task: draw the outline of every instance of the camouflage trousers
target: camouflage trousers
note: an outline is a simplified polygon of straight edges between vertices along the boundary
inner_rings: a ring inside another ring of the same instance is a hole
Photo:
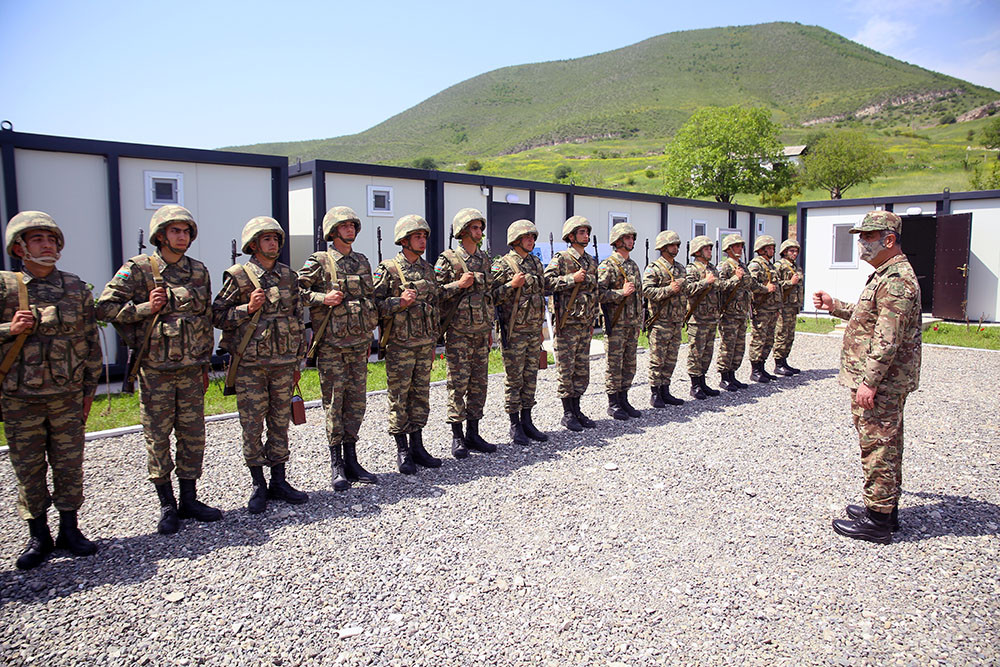
[[[903,411],[907,395],[885,395],[877,392],[872,410],[864,409],[856,403],[856,392],[852,390],[851,401],[852,417],[859,436],[864,482],[863,496],[866,507],[876,512],[889,513],[897,506],[901,492],[903,444]]]
[[[777,310],[755,310],[752,315],[752,330],[749,354],[751,363],[762,362],[766,361],[774,345],[774,335],[778,314]]]
[[[317,364],[320,380],[325,419],[327,439],[330,446],[335,446],[346,440],[356,443],[362,421],[366,412],[367,382],[369,347],[366,343],[352,347],[335,347],[324,345],[317,353]]]
[[[775,359],[786,359],[790,353],[795,337],[795,330],[799,309],[797,306],[793,308],[784,308],[780,309],[776,327],[775,335],[774,354]]]
[[[747,318],[745,314],[727,314],[720,318],[718,326],[720,342],[720,348],[717,360],[717,369],[720,373],[738,370],[743,360],[746,344],[746,332]]]
[[[589,384],[590,347],[592,336],[592,330],[589,325],[579,324],[566,324],[554,339],[554,351],[559,375],[557,394],[559,398],[579,397],[584,394]]]
[[[619,392],[631,388],[636,370],[636,359],[640,324],[637,320],[634,324],[617,323],[610,333],[605,336],[606,365],[605,376],[606,393],[610,394]]]
[[[478,420],[482,418],[487,394],[490,333],[470,335],[448,330],[445,336],[445,351],[447,362],[447,387],[449,396],[448,423],[456,423],[468,420]]]
[[[393,435],[413,432],[423,429],[427,422],[429,413],[430,376],[433,364],[435,347],[434,343],[413,347],[404,347],[390,343],[386,349],[387,390],[389,406],[389,433]]]
[[[650,352],[649,371],[650,385],[655,386],[669,386],[673,372],[677,362],[678,352],[682,339],[682,322],[657,322],[650,330],[649,334]]]
[[[247,466],[271,466],[286,463],[289,457],[288,431],[291,411],[290,402],[293,391],[294,363],[273,366],[239,367],[235,383],[237,404],[243,435],[243,455]],[[265,420],[267,427],[266,443],[261,442]]]
[[[156,485],[170,481],[170,474],[175,468],[178,479],[197,479],[201,476],[205,445],[204,394],[202,367],[198,365],[171,371],[162,371],[141,367],[139,375],[140,399],[140,411],[147,451],[148,478]],[[171,431],[176,437],[176,466],[171,456],[170,439]]]
[[[3,395],[2,409],[5,422],[10,461],[17,481],[17,509],[20,517],[25,520],[41,517],[53,502],[59,511],[77,511],[84,501],[83,488],[84,433],[83,412],[83,393],[26,399]],[[52,471],[52,495],[48,491],[47,474],[49,467]]]
[[[541,339],[538,331],[515,331],[508,336],[507,344],[503,348],[503,356],[505,367],[505,411],[509,414],[532,408],[535,404],[535,398],[539,358],[541,346]]]
[[[688,358],[687,363],[689,376],[704,376],[710,367],[713,354],[717,324],[715,320],[699,322],[692,319],[688,324],[687,332],[688,338]]]

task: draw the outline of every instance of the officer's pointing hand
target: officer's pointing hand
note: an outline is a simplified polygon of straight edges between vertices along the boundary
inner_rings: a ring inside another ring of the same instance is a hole
[[[339,305],[342,301],[344,296],[342,291],[337,290],[331,290],[324,296],[323,304],[327,306],[335,306]]]
[[[248,313],[253,314],[262,307],[266,299],[266,292],[261,288],[256,288],[251,294],[248,306]]]
[[[402,293],[400,300],[400,304],[403,308],[407,308],[415,302],[417,294],[415,290],[411,289],[405,289]]]
[[[514,288],[518,288],[522,287],[525,283],[525,273],[519,273],[514,276],[511,281],[511,286]]]
[[[167,299],[166,289],[163,287],[156,287],[151,291],[149,300],[152,313],[157,313],[166,305]]]
[[[584,281],[586,277],[586,272],[581,268],[576,271],[573,275],[573,280],[576,284]]]
[[[629,296],[635,293],[635,284],[631,282],[626,282],[624,285],[624,296]]]
[[[474,283],[475,277],[473,273],[468,271],[463,273],[462,277],[458,280],[458,287],[464,289],[470,287]]]
[[[32,329],[34,325],[34,318],[30,310],[17,310],[11,322],[10,329],[11,335],[19,335]]]
[[[813,299],[814,307],[818,309],[824,309],[822,310],[832,311],[833,307],[833,301],[831,296],[825,292],[821,291],[814,292]]]

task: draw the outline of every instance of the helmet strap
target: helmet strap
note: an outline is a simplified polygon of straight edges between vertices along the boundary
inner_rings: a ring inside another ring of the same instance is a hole
[[[35,257],[29,253],[27,246],[22,237],[18,237],[17,244],[22,248],[23,254],[22,261],[29,262],[44,266],[53,266],[57,263],[61,256],[61,254],[58,250],[54,256],[49,256]]]

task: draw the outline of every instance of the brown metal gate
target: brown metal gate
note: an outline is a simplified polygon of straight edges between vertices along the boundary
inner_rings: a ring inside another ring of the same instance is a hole
[[[968,268],[971,232],[971,213],[952,215],[938,215],[936,222],[936,232],[932,314],[939,318],[962,320],[966,318],[966,310],[968,283]]]

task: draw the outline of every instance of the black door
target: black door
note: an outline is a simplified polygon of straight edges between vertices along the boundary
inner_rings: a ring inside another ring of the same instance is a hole
[[[971,230],[971,213],[953,215],[942,215],[937,217],[937,226],[933,289],[933,316],[946,319],[964,320],[966,316],[966,310]]]
[[[530,210],[529,205],[508,203],[495,201],[490,203],[487,224],[487,237],[489,241],[489,253],[491,257],[501,256],[507,253],[508,249],[506,237],[507,230],[510,224],[517,220],[529,218]]]

